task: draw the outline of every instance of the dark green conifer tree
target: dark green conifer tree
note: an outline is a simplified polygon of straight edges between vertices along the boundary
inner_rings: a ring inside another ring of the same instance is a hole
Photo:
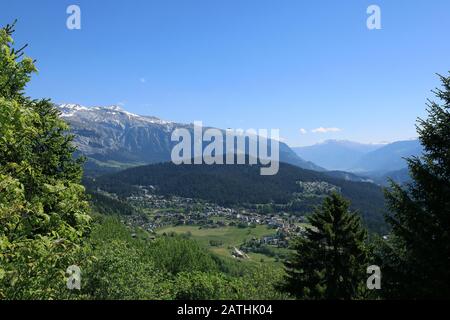
[[[386,195],[392,214],[387,217],[387,221],[392,227],[392,231],[389,241],[383,243],[378,256],[382,265],[381,269],[383,276],[382,288],[384,295],[388,298],[450,298],[450,77],[439,76],[443,87],[433,92],[440,101],[428,101],[427,105],[428,119],[418,119],[417,129],[421,143],[424,149],[422,156],[408,159],[409,170],[412,181],[404,187],[392,182],[391,189],[387,191]]]
[[[301,299],[354,299],[360,297],[366,278],[365,274],[367,257],[365,243],[367,235],[357,214],[349,212],[349,202],[336,193],[325,199],[322,205],[309,219],[311,227],[306,229],[306,236],[298,238],[294,246],[295,252],[285,264],[287,275],[283,286],[286,291]]]

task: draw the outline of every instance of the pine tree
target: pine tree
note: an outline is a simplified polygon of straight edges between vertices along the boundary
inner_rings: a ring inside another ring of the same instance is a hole
[[[307,228],[304,237],[299,237],[293,247],[295,253],[285,264],[287,275],[285,280],[284,289],[298,298],[309,299],[351,299],[358,298],[361,291],[361,287],[365,282],[365,271],[367,258],[365,244],[367,234],[361,223],[359,216],[355,213],[349,212],[349,202],[335,193],[325,199],[322,205],[309,219],[311,226]]]
[[[82,171],[81,161],[73,158],[72,136],[67,134],[68,125],[59,118],[59,114],[49,100],[33,100],[25,96],[24,89],[36,69],[33,60],[24,56],[25,46],[18,50],[14,50],[12,35],[14,31],[14,24],[0,29],[0,298],[11,298],[15,299],[34,298],[39,299],[60,298],[65,287],[64,274],[67,267],[75,262],[73,253],[78,247],[83,236],[88,230],[89,223],[88,204],[85,198],[84,189],[80,184]]]
[[[392,214],[387,217],[387,221],[392,227],[392,233],[389,241],[383,244],[379,255],[381,261],[385,296],[397,298],[450,298],[450,77],[439,76],[442,83],[442,89],[437,89],[433,92],[441,103],[428,101],[427,105],[428,119],[418,119],[417,129],[421,143],[424,149],[422,156],[408,159],[409,172],[413,181],[404,187],[392,182],[391,189],[387,191],[386,195]]]

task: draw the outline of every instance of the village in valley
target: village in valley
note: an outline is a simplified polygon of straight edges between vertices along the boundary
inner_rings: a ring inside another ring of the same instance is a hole
[[[246,230],[247,235],[241,243],[226,247],[227,255],[240,259],[248,259],[250,252],[272,255],[273,249],[287,249],[292,238],[303,234],[307,225],[303,216],[297,216],[287,212],[261,213],[256,209],[248,208],[230,208],[207,202],[203,200],[173,196],[164,196],[155,194],[152,186],[141,187],[142,194],[127,197],[126,202],[136,208],[136,214],[121,216],[121,222],[131,228],[133,237],[137,236],[136,230],[145,231],[149,239],[153,239],[158,235],[166,235],[170,233],[177,233],[189,236],[197,230],[213,234],[223,230]],[[224,242],[213,238],[207,243],[211,247],[221,247],[225,246]],[[96,191],[104,195],[117,199],[117,195],[98,190]]]

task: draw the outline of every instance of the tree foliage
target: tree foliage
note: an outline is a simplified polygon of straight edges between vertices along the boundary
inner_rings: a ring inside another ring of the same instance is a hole
[[[284,294],[277,292],[275,285],[281,278],[281,271],[268,267],[248,265],[243,265],[232,260],[225,260],[212,254],[205,248],[200,247],[195,241],[178,236],[161,236],[154,240],[131,236],[132,230],[113,217],[109,216],[98,216],[98,223],[94,223],[93,230],[83,252],[83,256],[92,257],[93,262],[83,265],[82,284],[81,292],[75,298],[86,299],[244,299],[279,299],[288,297]]]
[[[360,218],[354,213],[349,213],[349,203],[338,194],[334,194],[324,200],[323,204],[310,218],[311,227],[307,229],[305,237],[299,237],[293,247],[295,252],[289,260],[285,262],[287,276],[283,286],[285,290],[299,298],[310,299],[351,299],[360,297],[361,287],[365,280],[365,273],[367,254],[365,245],[366,237],[366,232],[361,225]]]
[[[82,255],[92,258],[92,262],[82,265],[82,280],[81,291],[77,298],[84,299],[112,299],[116,300],[135,299],[171,299],[171,281],[167,280],[165,272],[156,266],[155,261],[148,253],[149,249],[148,243],[132,238],[129,230],[121,223],[113,218],[100,216],[98,223],[94,224],[92,232],[85,246]]]
[[[32,60],[24,55],[23,48],[14,50],[12,36],[15,24],[0,29],[0,298],[53,298],[58,296],[64,286],[64,272],[69,265],[75,262],[71,255],[77,248],[89,225],[88,204],[85,200],[84,189],[80,184],[82,171],[81,160],[74,160],[72,155],[75,150],[71,143],[72,137],[66,134],[68,127],[59,117],[58,113],[49,100],[32,100],[24,95],[24,90],[33,73],[37,71]]]
[[[394,298],[450,298],[450,141],[450,77],[439,76],[443,87],[434,91],[439,102],[429,101],[427,105],[428,119],[418,119],[417,129],[424,151],[422,156],[408,159],[409,171],[413,181],[404,188],[392,181],[391,189],[386,192],[388,203],[393,214],[387,217],[387,221],[392,227],[392,234],[389,240],[383,244],[378,253],[383,272],[384,296]]]

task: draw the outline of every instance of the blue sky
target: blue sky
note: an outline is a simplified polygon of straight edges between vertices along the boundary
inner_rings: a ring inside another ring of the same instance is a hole
[[[415,137],[415,117],[425,115],[425,100],[432,97],[430,90],[439,84],[435,73],[446,73],[450,68],[449,58],[450,0],[345,1],[257,0],[191,0],[67,1],[63,0],[17,1],[1,0],[0,23],[5,24],[19,18],[15,38],[17,45],[29,43],[28,55],[36,59],[39,71],[26,90],[31,97],[48,97],[57,102],[77,103],[89,106],[119,104],[131,112],[182,122],[202,121],[206,125],[224,128],[279,128],[281,135],[290,146],[308,145],[327,139],[346,139],[364,142],[391,141]],[[366,9],[372,3],[381,7],[382,30],[368,30],[366,26]],[[81,7],[81,30],[67,30],[66,25],[66,7],[75,3]],[[311,132],[321,128],[337,128],[332,132]]]

